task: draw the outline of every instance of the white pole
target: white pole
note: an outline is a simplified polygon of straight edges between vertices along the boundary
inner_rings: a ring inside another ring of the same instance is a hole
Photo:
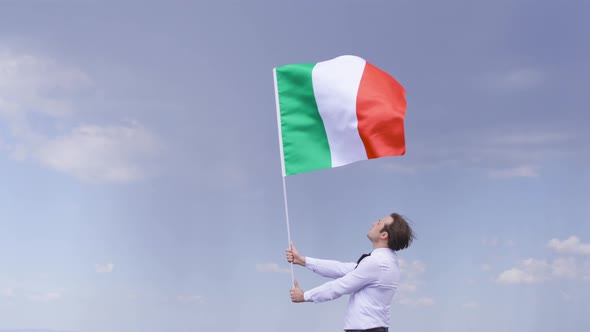
[[[274,85],[275,93],[275,97],[277,118],[278,132],[280,152],[280,156],[282,172],[283,193],[285,209],[287,229],[288,241],[288,247],[290,248],[291,244],[290,225],[289,221],[288,206],[287,194],[286,185],[286,173],[285,169],[284,156],[281,125],[280,108],[278,93],[278,86],[277,81],[276,68],[273,68]],[[293,288],[295,285],[294,279],[293,263],[290,264],[292,280]]]
[[[291,242],[290,227],[288,210],[286,184],[285,178],[283,175],[283,187],[284,201],[285,207],[286,221],[287,227],[288,243],[288,247],[292,246],[291,245]],[[293,286],[295,286],[294,279],[293,263],[290,264],[291,269],[291,273]]]

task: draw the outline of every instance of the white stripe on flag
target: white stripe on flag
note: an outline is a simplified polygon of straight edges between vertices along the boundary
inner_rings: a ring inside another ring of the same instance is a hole
[[[340,166],[357,161],[367,159],[365,148],[358,131],[358,123],[356,111],[356,100],[361,78],[366,64],[364,59],[354,56],[343,56],[330,60],[317,63],[312,71],[313,88],[318,109],[324,124],[331,153],[332,167]]]

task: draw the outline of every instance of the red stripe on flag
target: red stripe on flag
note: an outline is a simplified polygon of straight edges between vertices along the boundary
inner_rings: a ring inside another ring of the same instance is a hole
[[[404,120],[406,109],[405,88],[387,73],[367,62],[362,76],[356,101],[359,133],[365,147],[369,159],[388,156],[399,156],[405,154]]]

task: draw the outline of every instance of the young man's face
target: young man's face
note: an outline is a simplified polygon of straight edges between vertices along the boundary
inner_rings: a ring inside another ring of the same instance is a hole
[[[393,218],[391,216],[387,216],[385,217],[380,219],[372,224],[372,226],[367,235],[373,241],[375,241],[379,239],[381,235],[381,230],[382,230],[384,226],[391,224],[393,222]]]

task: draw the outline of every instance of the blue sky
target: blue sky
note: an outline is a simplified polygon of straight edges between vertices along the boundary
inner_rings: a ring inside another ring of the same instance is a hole
[[[0,13],[0,168],[0,332],[34,329],[57,331],[206,331],[221,327],[246,331],[339,331],[347,298],[321,304],[292,304],[289,299],[290,269],[284,258],[287,239],[272,74],[272,68],[283,64],[321,61],[345,54],[358,55],[395,76],[407,90],[408,109],[406,119],[407,154],[287,178],[291,235],[303,255],[352,261],[371,249],[365,234],[373,221],[395,210],[409,217],[419,237],[410,249],[401,252],[403,282],[392,309],[392,329],[419,331],[581,331],[590,329],[589,143],[587,97],[590,49],[587,2],[492,1],[261,1],[169,2],[168,3],[65,1],[2,1]],[[298,267],[294,273],[304,290],[326,281]]]

